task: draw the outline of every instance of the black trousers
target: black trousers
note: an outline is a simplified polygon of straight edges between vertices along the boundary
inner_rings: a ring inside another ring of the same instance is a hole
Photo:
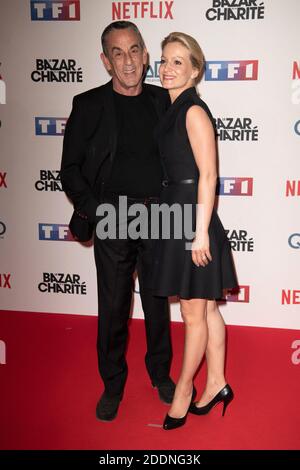
[[[94,244],[94,250],[97,273],[98,297],[98,332],[97,345],[99,372],[104,383],[106,393],[112,396],[122,396],[127,376],[128,370],[125,354],[127,345],[128,331],[128,322],[131,306],[133,287],[133,276],[136,269],[138,274],[141,300],[144,313],[147,345],[147,351],[145,357],[146,368],[153,384],[159,383],[169,376],[172,355],[170,335],[170,318],[167,298],[153,296],[148,282],[151,271],[153,241],[149,239],[99,239],[95,233]],[[113,202],[106,197],[103,202]],[[132,204],[140,200],[131,200]],[[113,201],[117,210],[117,203]],[[148,222],[150,227],[150,216]]]

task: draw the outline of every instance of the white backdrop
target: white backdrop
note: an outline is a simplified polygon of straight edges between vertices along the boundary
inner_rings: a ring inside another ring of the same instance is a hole
[[[100,61],[100,35],[105,26],[114,19],[127,19],[135,22],[142,32],[150,54],[150,68],[147,81],[159,85],[157,67],[160,56],[160,42],[170,31],[183,31],[195,37],[203,48],[207,62],[207,72],[199,87],[199,92],[210,107],[220,130],[219,148],[221,191],[218,211],[231,243],[241,289],[238,296],[228,298],[220,307],[227,324],[296,328],[300,326],[300,286],[299,282],[300,230],[299,204],[300,190],[299,142],[300,138],[300,35],[299,30],[300,2],[296,0],[226,0],[190,0],[127,2],[114,2],[108,0],[53,1],[9,0],[0,4],[0,122],[1,153],[0,172],[0,309],[43,312],[93,314],[97,313],[96,278],[92,247],[71,241],[66,227],[73,209],[60,187],[59,172],[64,124],[71,110],[72,96],[106,82],[109,78]],[[143,317],[139,296],[135,294],[134,317]],[[180,320],[178,304],[172,302],[172,320]],[[254,62],[246,68],[244,61]],[[252,186],[252,194],[244,194]],[[257,77],[248,73],[257,70]]]

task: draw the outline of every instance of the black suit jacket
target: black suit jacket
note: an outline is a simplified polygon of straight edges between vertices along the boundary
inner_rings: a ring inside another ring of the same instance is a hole
[[[71,233],[79,240],[85,241],[91,237],[93,226],[96,220],[96,209],[100,202],[100,198],[110,174],[117,147],[117,126],[113,95],[112,80],[106,84],[77,95],[73,99],[73,107],[65,129],[61,167],[61,176],[62,188],[73,203],[74,211],[70,224]],[[168,92],[160,87],[143,83],[144,88],[153,104],[159,118],[163,115],[170,103]]]

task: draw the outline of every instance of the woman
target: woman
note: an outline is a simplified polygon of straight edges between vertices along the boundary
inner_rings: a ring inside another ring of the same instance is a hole
[[[172,103],[159,127],[157,135],[163,165],[167,180],[160,201],[170,206],[178,202],[184,213],[186,207],[193,207],[189,222],[195,232],[190,240],[184,235],[179,238],[175,236],[175,221],[171,230],[171,238],[159,238],[154,263],[154,294],[158,296],[179,296],[181,313],[185,324],[185,344],[182,368],[171,407],[165,419],[163,427],[167,430],[177,428],[185,423],[188,411],[198,415],[206,414],[216,403],[223,402],[223,415],[228,404],[233,399],[233,393],[224,376],[225,345],[225,326],[215,300],[221,298],[223,289],[230,289],[238,286],[232,260],[230,246],[223,226],[214,208],[217,177],[217,164],[215,134],[213,118],[207,106],[197,95],[195,85],[200,80],[204,64],[204,58],[200,46],[193,38],[183,33],[174,32],[168,35],[162,43],[162,55],[160,69],[160,79],[163,87],[168,89]],[[196,392],[193,386],[193,378],[204,354],[206,355],[208,373],[205,389],[198,403],[193,403]]]

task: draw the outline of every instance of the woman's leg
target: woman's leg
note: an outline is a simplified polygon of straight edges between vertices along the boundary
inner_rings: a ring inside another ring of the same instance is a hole
[[[207,314],[208,336],[207,348],[205,353],[207,364],[207,379],[206,386],[200,400],[197,402],[197,406],[205,406],[226,384],[224,373],[225,361],[225,345],[226,335],[224,322],[215,300],[207,300]]]
[[[180,376],[177,384],[173,401],[170,409],[168,413],[170,417],[178,418],[183,417],[186,413],[190,404],[192,395],[193,377],[201,361],[207,346],[208,330],[206,316],[206,311],[207,299],[194,299],[186,300],[180,299],[181,312],[185,325],[185,339],[183,361]]]

